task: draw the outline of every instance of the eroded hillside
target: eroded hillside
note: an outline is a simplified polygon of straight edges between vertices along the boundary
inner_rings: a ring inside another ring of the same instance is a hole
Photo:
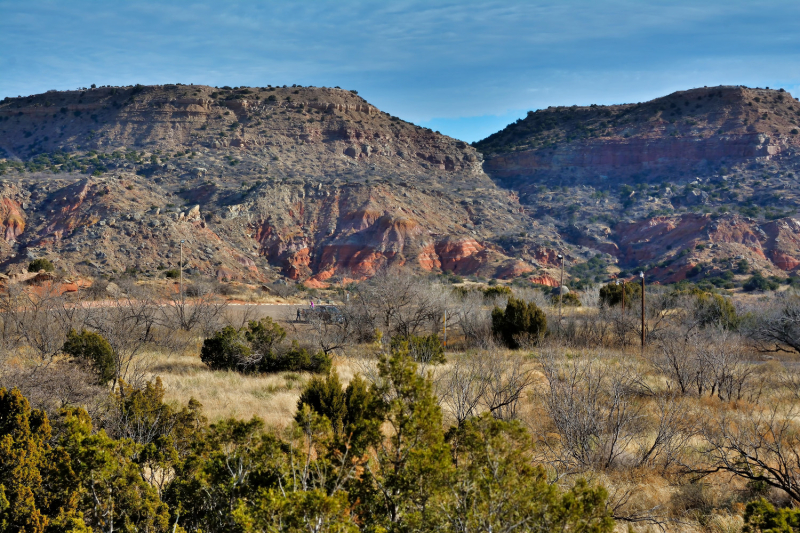
[[[352,92],[336,88],[278,87],[221,89],[201,86],[171,85],[165,86],[105,87],[2,100],[0,107],[0,146],[6,158],[2,163],[2,260],[7,267],[21,266],[34,257],[50,257],[68,270],[97,275],[133,269],[150,276],[178,265],[178,242],[184,239],[189,269],[224,279],[243,278],[267,281],[279,276],[323,282],[335,276],[361,278],[385,264],[404,264],[417,269],[506,277],[534,271],[537,257],[548,258],[559,237],[527,216],[514,193],[498,187],[481,169],[481,156],[472,146],[382,113]],[[524,247],[504,248],[510,234],[525,241]]]
[[[800,103],[785,91],[736,87],[695,88],[643,103],[612,106],[556,107],[534,112],[475,145],[487,157],[483,169],[499,183],[519,194],[521,202],[540,223],[551,225],[575,248],[585,247],[606,254],[624,268],[650,269],[657,278],[667,281],[682,279],[688,273],[716,276],[725,265],[744,259],[759,269],[780,276],[795,270],[800,260],[798,222],[794,218],[800,201],[800,162],[798,158]]]

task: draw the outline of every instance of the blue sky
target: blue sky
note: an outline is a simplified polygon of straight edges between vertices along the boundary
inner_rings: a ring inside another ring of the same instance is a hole
[[[783,87],[795,94],[800,83],[800,1],[572,1],[347,1],[179,1],[0,0],[0,98],[82,86],[175,83],[260,86],[292,83],[357,89],[366,99],[387,112],[468,141],[481,139],[531,110],[554,105],[637,102],[691,87],[725,84]]]

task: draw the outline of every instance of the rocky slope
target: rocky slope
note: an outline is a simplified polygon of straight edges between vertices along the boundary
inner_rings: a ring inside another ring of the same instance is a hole
[[[20,269],[33,257],[51,257],[65,270],[88,275],[111,275],[127,270],[154,277],[177,266],[181,239],[189,270],[223,279],[273,280],[280,276],[317,283],[368,276],[385,264],[404,264],[420,270],[509,277],[536,270],[539,259],[553,254],[544,242],[556,243],[559,236],[526,215],[515,193],[498,187],[481,169],[481,155],[471,146],[382,113],[354,93],[336,88],[286,87],[238,88],[175,85],[169,86],[106,87],[4,99],[0,105],[0,225],[0,260],[8,270]],[[507,250],[503,245],[509,234],[526,241],[523,247]]]
[[[518,193],[522,204],[539,222],[552,225],[573,247],[600,251],[623,268],[648,269],[663,281],[676,281],[692,270],[714,275],[721,265],[746,258],[759,269],[776,276],[795,271],[800,261],[796,215],[800,201],[800,159],[797,152],[800,145],[800,102],[785,91],[736,87],[707,87],[678,92],[646,103],[610,106],[560,107],[536,111],[475,145],[485,156],[484,170],[498,183]]]
[[[178,265],[182,240],[188,272],[228,280],[273,281],[283,277],[316,285],[369,276],[384,265],[402,264],[423,272],[444,272],[510,279],[521,277],[552,286],[558,278],[558,252],[564,253],[573,278],[600,280],[619,270],[647,269],[656,280],[676,281],[687,277],[731,280],[728,271],[746,263],[768,274],[787,276],[800,266],[800,226],[794,218],[798,204],[800,103],[783,91],[729,87],[693,89],[641,104],[556,108],[538,111],[473,146],[400,120],[376,109],[355,93],[337,88],[275,87],[137,86],[48,93],[0,100],[0,269],[13,274],[35,257],[49,257],[67,273],[110,277],[126,271],[145,277],[163,277]]]

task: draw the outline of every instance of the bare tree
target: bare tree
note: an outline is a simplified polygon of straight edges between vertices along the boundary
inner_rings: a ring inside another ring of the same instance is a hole
[[[481,293],[472,291],[454,299],[449,314],[449,321],[459,329],[468,346],[475,346],[487,349],[492,342],[493,335],[490,315],[491,311],[484,302],[484,298]]]
[[[744,332],[755,344],[760,351],[769,352],[777,352],[800,353],[800,294],[794,291],[788,293],[775,295],[769,302],[760,302],[744,309],[749,317],[743,327]]]
[[[671,334],[662,336],[655,350],[649,352],[645,355],[654,368],[667,378],[667,388],[671,391],[677,391],[684,395],[696,390],[701,395],[706,382],[706,368],[702,366],[695,335],[688,334],[675,328]]]
[[[409,273],[398,269],[382,269],[375,276],[364,282],[360,283],[354,291],[354,304],[359,310],[358,314],[373,325],[373,329],[381,329],[386,336],[401,335],[405,337],[417,334],[424,330],[430,331],[437,326],[443,312],[440,294],[428,282]]]
[[[0,311],[3,323],[3,343],[8,350],[25,349],[37,366],[49,364],[61,351],[68,333],[72,328],[79,329],[85,322],[86,308],[77,301],[68,302],[58,289],[56,284],[32,288],[12,284],[0,297]]]
[[[484,366],[486,384],[486,388],[482,398],[483,405],[487,408],[494,418],[505,420],[510,420],[516,417],[517,410],[524,391],[533,381],[533,376],[530,370],[525,367],[523,358],[516,356],[487,358],[487,362]]]
[[[100,416],[108,410],[109,391],[105,386],[96,385],[95,377],[89,368],[79,362],[60,359],[48,365],[34,369],[22,365],[0,364],[0,387],[10,388],[17,387],[31,402],[34,407],[53,413],[64,407],[71,406],[82,407],[93,417]]]
[[[327,316],[322,313],[312,313],[308,314],[306,326],[304,330],[309,339],[310,343],[323,350],[325,354],[342,351],[346,347],[350,345],[357,336],[354,326],[354,322],[353,318],[349,312],[342,312],[344,313]],[[292,322],[292,324],[296,330],[296,325]]]
[[[709,393],[712,397],[715,393],[720,400],[726,401],[742,399],[746,394],[751,401],[760,392],[760,388],[755,387],[754,379],[756,372],[755,366],[746,360],[746,353],[743,339],[737,334],[720,328],[704,330],[703,341],[700,347],[700,357],[698,373],[707,376]]]
[[[487,377],[490,360],[485,352],[479,352],[466,354],[454,360],[440,383],[439,395],[444,405],[453,417],[459,427],[467,420],[477,414],[477,410],[483,401],[488,387],[488,381]]]
[[[625,369],[610,369],[592,360],[578,360],[568,364],[557,362],[551,353],[542,356],[543,371],[548,381],[548,390],[544,396],[544,405],[562,439],[560,448],[550,447],[555,459],[555,466],[561,471],[580,471],[590,468],[606,469],[614,465],[639,433],[644,414],[640,405],[633,397],[637,377]]]
[[[651,440],[644,440],[637,443],[637,462],[639,466],[660,467],[663,473],[678,462],[688,449],[689,442],[698,432],[697,425],[690,415],[688,405],[684,399],[671,395],[664,397],[660,397],[656,404],[655,423],[648,433],[652,435]]]
[[[228,304],[215,293],[211,284],[196,282],[191,285],[190,299],[178,294],[171,294],[167,304],[159,307],[161,314],[161,321],[166,327],[188,331],[197,331],[205,336],[209,335],[222,327]]]
[[[148,298],[137,298],[129,293],[121,297],[111,300],[105,305],[94,308],[87,318],[87,324],[106,339],[114,350],[115,364],[115,375],[112,385],[112,389],[117,387],[120,380],[124,380],[136,387],[143,385],[147,371],[147,363],[141,357],[147,346],[160,344],[168,346],[173,336],[168,328],[159,328],[161,312],[156,304]]]
[[[768,411],[724,413],[718,421],[708,419],[703,432],[708,447],[703,452],[708,464],[704,467],[693,466],[690,470],[701,475],[706,475],[716,472],[729,472],[744,479],[761,482],[784,491],[795,503],[800,502],[800,432],[796,421],[797,411],[793,407],[788,413],[780,413],[778,407],[774,406]]]

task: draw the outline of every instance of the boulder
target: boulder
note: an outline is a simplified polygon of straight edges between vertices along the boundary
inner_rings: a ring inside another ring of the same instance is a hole
[[[707,203],[709,195],[705,191],[701,191],[694,189],[687,193],[686,197],[686,203],[690,205],[703,205]]]
[[[190,221],[199,220],[201,218],[199,205],[196,205],[190,209],[186,214],[186,219]]]
[[[551,291],[552,294],[556,296],[560,294],[561,294],[565,295],[571,293],[566,285],[559,287],[554,287]]]

